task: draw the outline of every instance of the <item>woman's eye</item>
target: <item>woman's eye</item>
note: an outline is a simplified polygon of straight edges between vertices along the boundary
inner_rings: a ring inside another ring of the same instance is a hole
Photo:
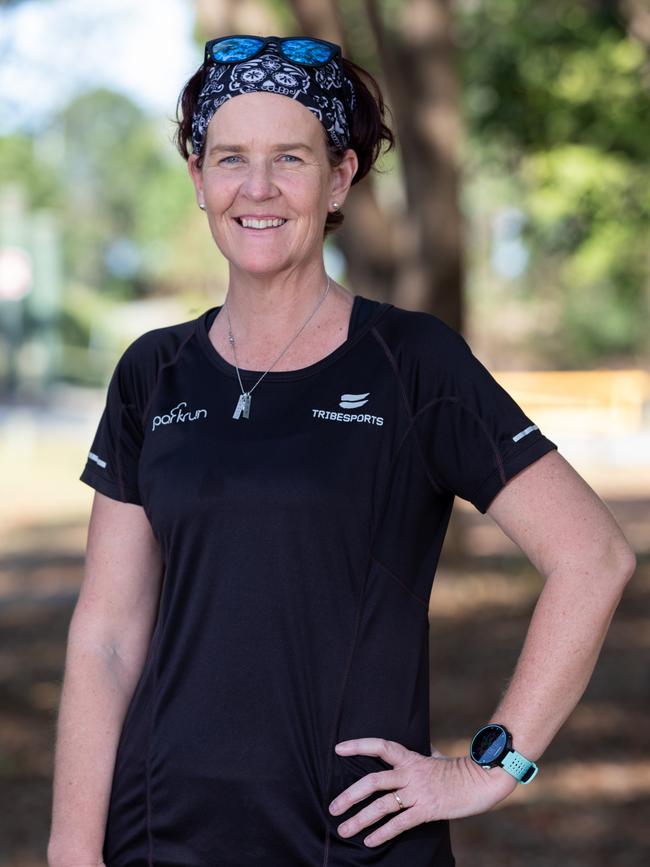
[[[233,164],[229,162],[232,160],[238,160],[241,158],[237,155],[232,155],[222,159],[220,163]],[[300,158],[293,155],[286,154],[281,155],[281,159],[287,159],[291,161],[300,161]]]

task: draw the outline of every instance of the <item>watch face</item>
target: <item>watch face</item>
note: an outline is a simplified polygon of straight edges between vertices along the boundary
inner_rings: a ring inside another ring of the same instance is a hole
[[[482,765],[487,765],[495,761],[503,752],[507,745],[507,733],[501,726],[495,725],[488,725],[481,729],[475,736],[471,745],[471,756],[474,761]]]

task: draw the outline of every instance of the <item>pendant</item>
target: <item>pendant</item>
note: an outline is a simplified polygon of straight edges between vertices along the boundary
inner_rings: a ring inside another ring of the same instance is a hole
[[[249,418],[251,399],[251,394],[247,392],[240,395],[238,402],[232,417],[235,419],[239,419],[242,414],[244,418]]]

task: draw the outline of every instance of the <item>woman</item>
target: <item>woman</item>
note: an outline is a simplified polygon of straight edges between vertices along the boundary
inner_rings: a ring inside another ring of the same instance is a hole
[[[183,90],[177,138],[215,242],[230,264],[226,300],[191,321],[149,331],[133,342],[118,362],[82,480],[96,489],[90,521],[85,577],[70,629],[56,753],[53,822],[48,854],[50,865],[173,865],[177,867],[386,865],[453,865],[447,820],[488,810],[537,773],[537,761],[585,689],[616,603],[635,565],[633,552],[603,503],[475,357],[462,337],[436,317],[354,295],[326,275],[322,237],[338,223],[349,188],[370,170],[383,142],[393,142],[375,80],[341,57],[339,47],[316,41],[228,37],[207,43],[205,62]],[[444,757],[429,742],[428,599],[455,494],[491,516],[547,578],[507,692],[464,756]]]

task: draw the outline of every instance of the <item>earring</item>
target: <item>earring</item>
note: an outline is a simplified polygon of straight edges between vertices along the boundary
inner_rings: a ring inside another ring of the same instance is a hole
[[[203,203],[199,203],[200,210],[201,209],[205,211],[206,209],[206,205]]]
[[[333,202],[332,205],[333,210],[336,211],[341,207],[339,203],[337,202]]]

